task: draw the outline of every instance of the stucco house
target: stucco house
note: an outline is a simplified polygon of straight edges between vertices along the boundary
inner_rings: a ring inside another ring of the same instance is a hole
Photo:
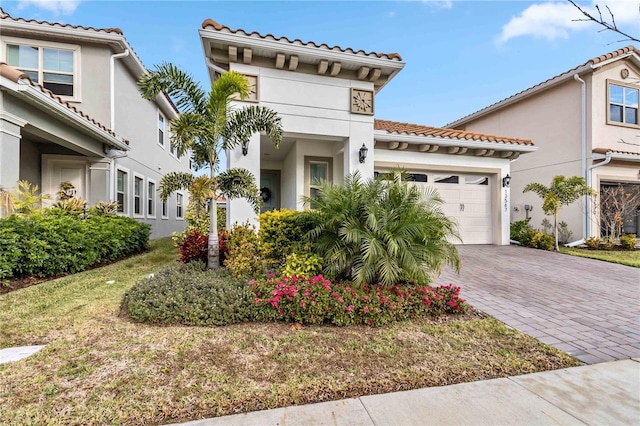
[[[514,162],[511,169],[512,204],[511,209],[512,220],[521,220],[528,214],[533,217],[532,225],[539,226],[544,215],[541,210],[541,200],[534,194],[521,192],[528,182],[550,183],[553,175],[583,176],[598,194],[604,186],[621,183],[629,190],[640,185],[640,129],[638,113],[638,95],[640,88],[640,51],[632,45],[595,58],[498,102],[451,123],[447,126],[465,131],[505,133],[516,137],[533,139],[540,149],[526,157],[526,161]],[[574,239],[601,235],[605,230],[601,225],[597,197],[595,208],[591,202],[583,200],[561,210],[561,219],[567,222],[574,234]],[[640,221],[635,211],[624,218],[623,232],[640,234]],[[532,205],[533,211],[524,208]]]
[[[169,141],[169,121],[177,116],[177,109],[163,94],[152,101],[145,101],[139,94],[137,80],[146,69],[118,28],[103,29],[15,18],[0,10],[0,187],[13,188],[18,180],[26,180],[39,185],[54,203],[62,185],[75,196],[87,200],[90,206],[99,201],[118,200],[121,213],[152,225],[152,238],[169,235],[184,228],[184,216],[188,193],[178,193],[163,204],[157,194],[158,183],[163,175],[171,171],[190,171],[189,156],[177,157]]]
[[[439,128],[375,119],[375,97],[406,65],[398,53],[378,53],[266,35],[227,27],[207,18],[199,32],[206,63],[212,81],[225,71],[234,70],[246,75],[252,87],[250,98],[234,103],[238,106],[255,103],[272,108],[282,117],[285,138],[277,151],[264,135],[255,134],[246,146],[227,153],[228,167],[245,167],[258,178],[266,209],[285,208],[303,210],[301,195],[313,195],[317,178],[340,183],[345,175],[357,171],[365,178],[373,177],[375,173],[400,167],[410,172],[415,185],[435,186],[444,199],[446,212],[458,221],[464,244],[509,244],[510,194],[507,177],[511,171],[511,162],[520,156],[537,150],[530,139],[492,136],[483,133]],[[227,223],[251,221],[258,219],[245,200],[229,200]]]

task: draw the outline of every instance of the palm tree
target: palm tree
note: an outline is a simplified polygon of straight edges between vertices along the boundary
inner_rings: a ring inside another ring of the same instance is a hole
[[[352,279],[359,284],[368,283],[393,284],[404,281],[420,284],[429,282],[429,272],[438,272],[445,263],[459,269],[459,258],[457,250],[451,241],[459,239],[456,225],[441,209],[442,201],[435,190],[423,192],[414,185],[402,180],[402,173],[389,174],[390,180],[379,178],[362,181],[358,172],[345,177],[342,186],[321,181],[316,198],[304,197],[305,202],[314,207],[313,214],[318,216],[318,225],[307,235],[315,251],[325,260],[325,272],[338,278]]]
[[[558,236],[558,212],[564,206],[570,205],[576,201],[582,196],[591,195],[595,195],[595,191],[588,186],[583,178],[578,176],[567,178],[561,175],[554,177],[549,187],[537,182],[530,183],[525,186],[523,193],[531,191],[535,193],[543,199],[542,210],[547,215],[553,215],[554,221],[555,251],[559,251]]]
[[[245,100],[249,94],[249,82],[243,75],[234,71],[225,72],[212,85],[208,94],[194,81],[192,76],[169,63],[163,63],[142,76],[138,84],[142,95],[145,99],[152,100],[161,92],[166,93],[174,102],[180,112],[179,117],[171,121],[172,136],[170,141],[180,156],[190,152],[196,168],[209,167],[211,182],[211,204],[209,225],[208,254],[208,268],[216,268],[219,264],[216,197],[219,193],[228,199],[239,198],[246,198],[258,213],[261,201],[254,176],[248,170],[241,168],[229,169],[215,176],[219,164],[221,152],[233,149],[242,143],[248,143],[251,136],[257,132],[265,132],[277,148],[282,139],[282,127],[280,117],[271,109],[259,106],[251,106],[238,109],[232,108],[230,104],[235,94]],[[165,200],[174,191],[180,189],[188,189],[194,178],[190,173],[174,173],[163,176],[159,186],[161,198]]]

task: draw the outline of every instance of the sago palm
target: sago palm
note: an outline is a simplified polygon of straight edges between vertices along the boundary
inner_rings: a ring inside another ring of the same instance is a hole
[[[259,106],[251,106],[238,109],[231,108],[234,94],[245,100],[249,93],[249,83],[243,75],[234,71],[226,72],[216,79],[207,94],[194,80],[192,76],[182,71],[172,64],[164,63],[141,77],[139,84],[142,95],[145,99],[153,100],[160,92],[165,92],[174,102],[180,112],[179,117],[171,121],[171,142],[179,157],[190,152],[196,168],[208,166],[210,171],[212,197],[209,223],[208,264],[211,269],[219,265],[217,222],[217,210],[215,206],[215,196],[222,195],[229,199],[245,197],[258,212],[261,201],[255,178],[248,170],[241,168],[233,168],[216,175],[222,151],[231,150],[243,143],[248,143],[251,136],[257,132],[264,132],[277,147],[282,140],[282,128],[281,121],[274,110]],[[187,189],[193,180],[189,173],[169,173],[160,181],[161,197],[164,201],[173,192],[180,189]]]
[[[312,204],[316,213],[321,217],[320,224],[308,235],[317,252],[325,259],[326,272],[337,277],[353,279],[357,284],[370,283],[393,284],[402,281],[417,283],[427,283],[429,271],[437,272],[446,262],[457,269],[459,265],[458,253],[451,241],[459,239],[455,223],[443,213],[441,207],[442,201],[434,190],[423,192],[415,186],[402,180],[399,173],[390,180],[372,179],[363,182],[358,173],[346,177],[342,186],[324,182],[320,183],[318,195],[314,200],[306,196],[305,201]]]

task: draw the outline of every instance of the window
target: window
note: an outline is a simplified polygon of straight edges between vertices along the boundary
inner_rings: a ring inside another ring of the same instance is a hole
[[[459,176],[455,175],[437,175],[435,176],[434,177],[434,183],[459,184]]]
[[[309,163],[310,179],[309,181],[310,185],[310,198],[317,198],[319,190],[319,182],[327,180],[328,172],[328,163],[324,162],[316,162],[314,161]]]
[[[156,194],[155,183],[148,178],[147,187],[147,217],[155,217],[155,212]]]
[[[162,219],[168,219],[168,205],[167,201],[162,201]]]
[[[15,67],[27,74],[33,81],[40,84],[57,95],[72,97],[76,96],[75,83],[75,54],[77,49],[63,49],[48,47],[13,44],[6,44],[6,51],[7,64]]]
[[[134,192],[133,196],[134,204],[134,215],[143,215],[143,202],[142,198],[143,190],[143,178],[138,176],[134,176]]]
[[[165,125],[165,120],[164,116],[160,113],[158,115],[158,144],[163,147],[164,147],[164,143]]]
[[[414,173],[409,173],[407,177],[407,180],[411,182],[428,182],[426,174]]]
[[[170,154],[175,156],[176,155],[176,151],[172,143],[170,142],[169,141],[170,153]]]
[[[638,99],[639,90],[636,88],[613,84],[609,84],[609,121],[633,125],[638,125]]]
[[[489,180],[487,176],[465,176],[465,184],[474,185],[488,185],[488,180]]]
[[[117,211],[120,213],[126,214],[128,210],[127,197],[128,179],[128,175],[125,171],[118,169],[117,172],[117,177],[116,190],[118,206]]]
[[[176,217],[178,218],[182,218],[183,216],[183,195],[179,193],[177,194],[176,195]]]

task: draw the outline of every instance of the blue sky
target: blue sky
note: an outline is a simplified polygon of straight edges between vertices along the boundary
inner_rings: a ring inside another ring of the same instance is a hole
[[[630,42],[616,43],[621,37],[612,33],[600,32],[595,24],[572,21],[577,12],[566,1],[402,1],[310,2],[244,1],[224,2],[28,0],[14,1],[2,0],[2,6],[11,16],[98,27],[119,27],[148,68],[163,61],[171,61],[193,74],[204,86],[209,84],[198,34],[202,22],[208,17],[234,29],[242,29],[370,51],[400,53],[406,63],[405,69],[377,95],[375,117],[436,126],[441,126],[584,62],[590,58],[626,46]],[[640,19],[637,0],[605,0],[597,3],[610,5],[620,26],[635,35],[640,34]],[[581,5],[591,8],[594,3],[582,1]]]

